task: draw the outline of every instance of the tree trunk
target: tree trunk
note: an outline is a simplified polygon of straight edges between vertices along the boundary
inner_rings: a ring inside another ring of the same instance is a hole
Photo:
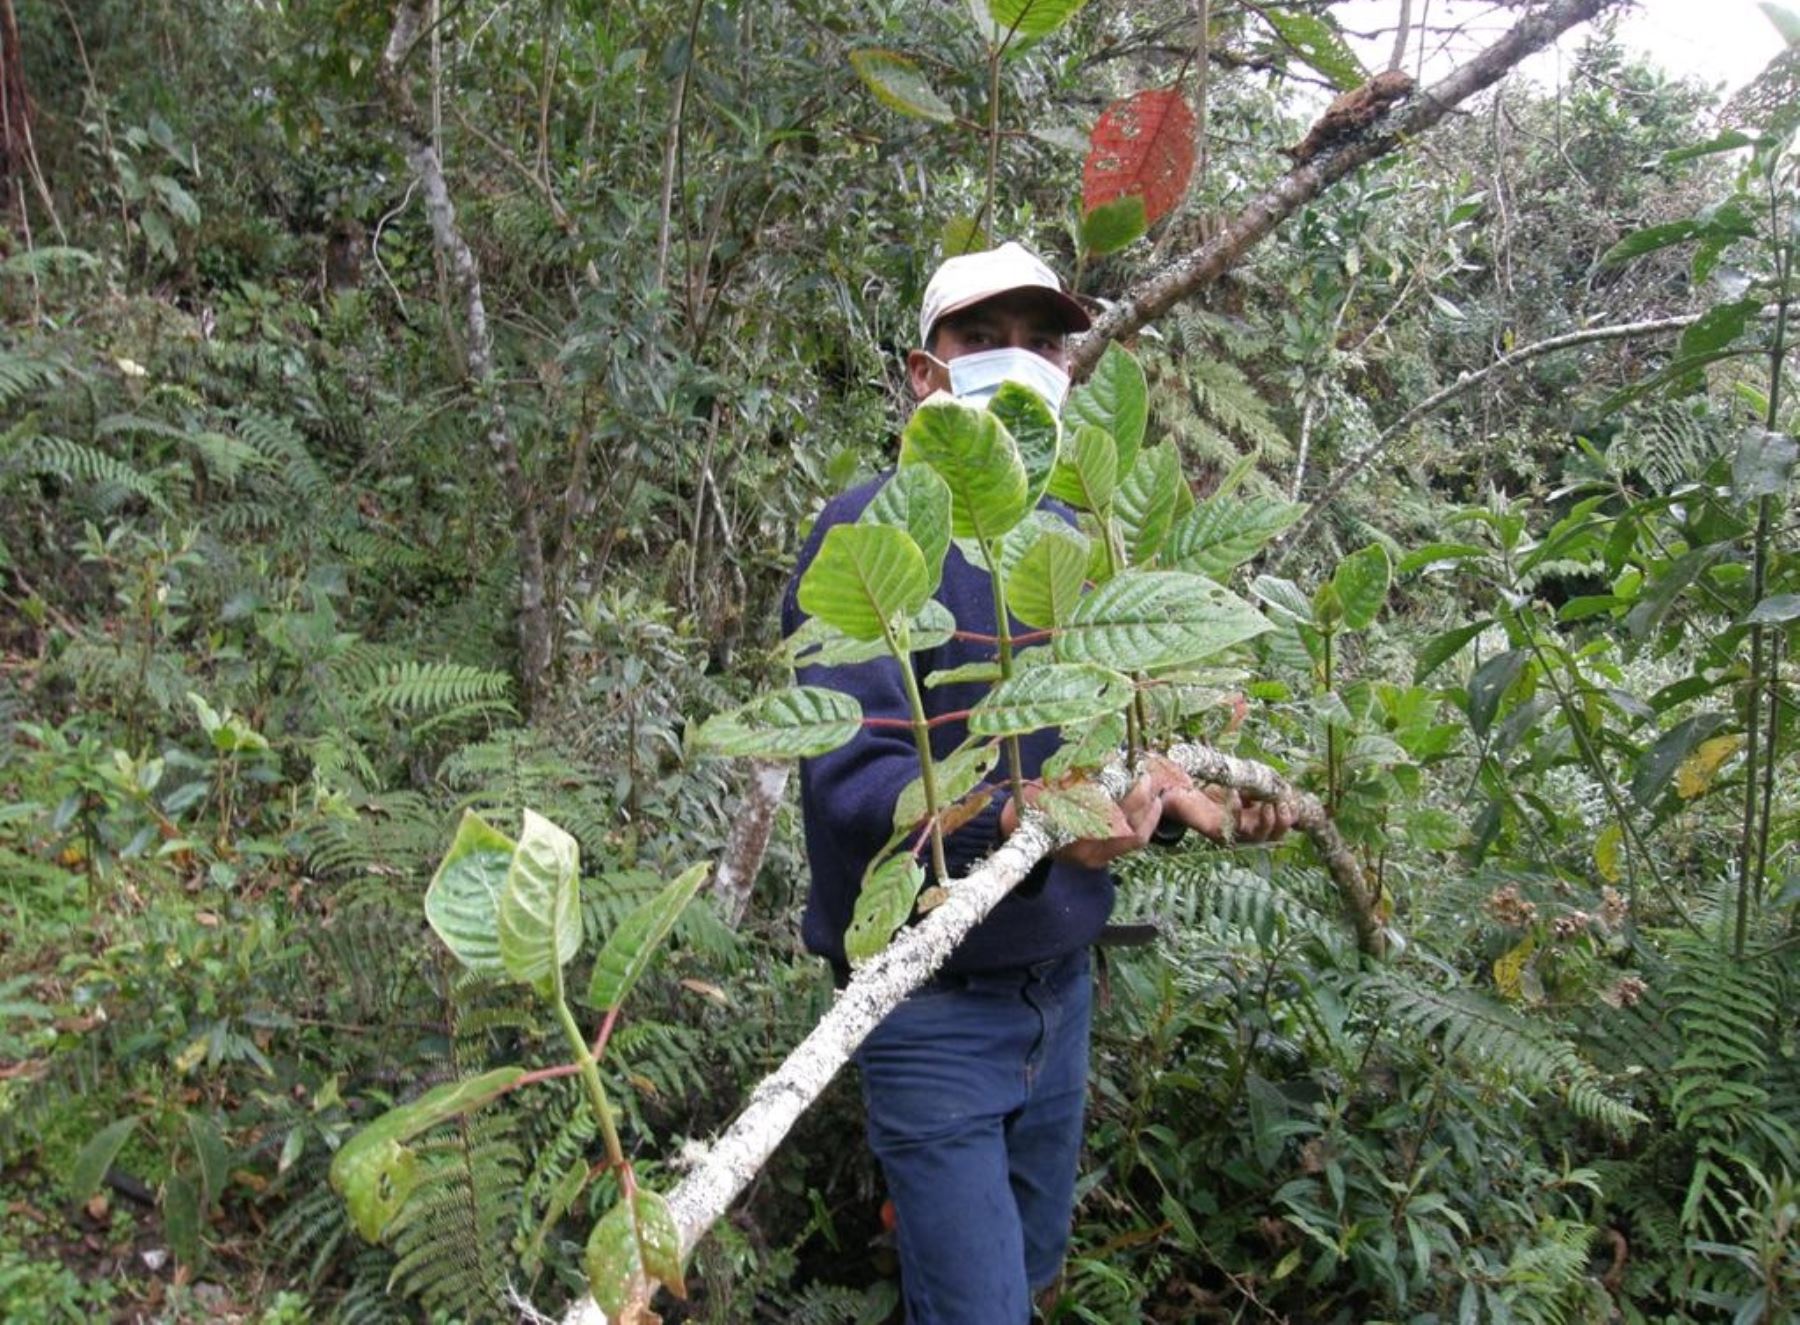
[[[420,183],[436,249],[463,306],[465,371],[482,420],[486,441],[515,520],[519,569],[518,625],[522,700],[527,717],[537,714],[548,690],[552,660],[552,640],[545,557],[539,514],[493,370],[491,339],[477,261],[460,232],[430,125],[422,119],[408,90],[402,66],[421,28],[422,16],[417,5],[405,1],[397,7],[394,26],[380,64],[380,81],[408,160]]]
[[[33,111],[25,80],[19,32],[13,0],[0,0],[0,188],[4,188],[4,199],[9,202],[16,194],[22,200],[22,179],[29,169],[31,123]]]

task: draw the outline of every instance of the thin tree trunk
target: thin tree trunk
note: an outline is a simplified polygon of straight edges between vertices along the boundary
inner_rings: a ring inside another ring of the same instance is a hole
[[[1131,287],[1077,341],[1071,353],[1070,373],[1079,380],[1091,370],[1109,342],[1131,335],[1187,297],[1220,278],[1277,225],[1352,171],[1391,153],[1438,123],[1456,106],[1501,79],[1522,60],[1546,46],[1570,28],[1625,0],[1557,0],[1543,9],[1526,15],[1489,48],[1430,88],[1418,90],[1400,108],[1285,174],[1196,250],[1156,270]]]
[[[749,785],[735,817],[721,857],[710,884],[722,918],[734,930],[741,925],[790,777],[789,763],[750,759],[748,763]]]
[[[418,5],[405,1],[396,8],[394,26],[381,61],[380,82],[409,163],[421,186],[437,252],[462,303],[464,320],[463,355],[468,382],[483,415],[485,437],[514,516],[520,576],[518,614],[521,689],[526,715],[536,714],[549,686],[552,652],[545,558],[539,515],[493,370],[491,338],[477,261],[459,229],[430,125],[422,119],[407,87],[402,66],[420,30],[422,18]]]
[[[1400,11],[1394,43],[1387,67],[1389,71],[1401,71],[1411,31],[1412,0],[1399,0]]]
[[[27,142],[33,110],[26,86],[19,32],[13,0],[0,0],[0,184],[10,183],[24,175],[28,168]]]

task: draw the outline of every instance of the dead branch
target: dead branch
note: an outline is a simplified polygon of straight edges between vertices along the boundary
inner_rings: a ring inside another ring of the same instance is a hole
[[[1401,107],[1288,171],[1196,250],[1151,273],[1125,292],[1072,347],[1070,371],[1078,380],[1091,370],[1109,342],[1131,335],[1187,297],[1219,279],[1276,226],[1349,173],[1392,152],[1438,123],[1459,104],[1500,80],[1518,64],[1574,26],[1625,0],[1555,0],[1541,9],[1528,14],[1495,43],[1433,86],[1420,91]]]

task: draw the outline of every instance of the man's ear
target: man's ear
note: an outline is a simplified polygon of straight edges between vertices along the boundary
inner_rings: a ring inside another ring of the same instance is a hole
[[[908,380],[915,399],[921,402],[936,391],[948,388],[948,372],[924,350],[914,349],[907,354]]]

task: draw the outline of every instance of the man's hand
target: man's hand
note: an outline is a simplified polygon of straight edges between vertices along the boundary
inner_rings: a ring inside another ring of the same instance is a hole
[[[1221,843],[1278,841],[1293,825],[1293,806],[1268,803],[1242,803],[1235,791],[1215,786],[1200,789],[1174,764],[1161,758],[1147,761],[1142,775],[1123,799],[1112,805],[1110,831],[1107,837],[1082,839],[1060,848],[1054,855],[1057,860],[1092,869],[1103,869],[1119,857],[1146,846],[1161,820],[1168,818]],[[1001,811],[1001,838],[1009,836],[1018,823],[1018,807],[1009,799]],[[1028,801],[1041,787],[1032,782],[1025,787]]]
[[[1215,841],[1227,844],[1272,842],[1280,839],[1293,825],[1296,811],[1290,803],[1244,802],[1234,790],[1217,786],[1198,788],[1191,786],[1171,789],[1163,798],[1162,813],[1165,818],[1179,822]]]

